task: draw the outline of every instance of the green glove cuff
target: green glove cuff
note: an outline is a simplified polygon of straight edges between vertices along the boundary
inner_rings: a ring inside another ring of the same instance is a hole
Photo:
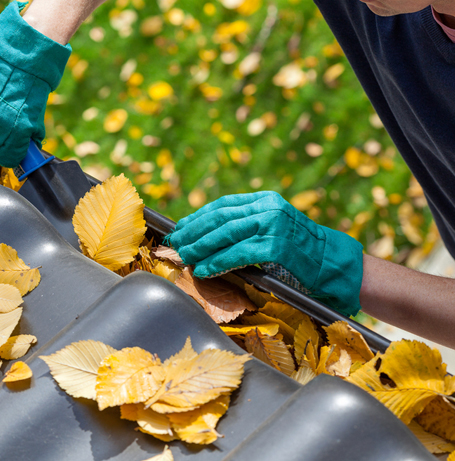
[[[44,117],[48,97],[50,92],[56,89],[62,77],[67,62],[71,53],[70,45],[63,46],[40,33],[28,24],[20,15],[20,11],[26,4],[13,1],[0,15],[0,165],[7,167],[16,167],[25,156],[31,139],[40,145],[45,136]]]
[[[313,290],[312,295],[319,298],[324,302],[347,316],[355,316],[361,308],[359,298],[363,275],[363,246],[357,241],[345,233],[322,226],[320,227],[326,235],[326,239],[321,269]]]
[[[0,16],[0,58],[5,61],[14,68],[19,69],[44,81],[50,86],[50,90],[54,91],[60,83],[66,64],[72,51],[70,45],[63,46],[47,37],[32,27],[20,16],[20,12],[26,4],[14,1],[4,9]]]

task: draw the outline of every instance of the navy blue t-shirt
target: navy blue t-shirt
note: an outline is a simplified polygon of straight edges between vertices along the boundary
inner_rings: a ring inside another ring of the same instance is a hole
[[[404,159],[424,190],[428,203],[447,249],[455,258],[455,46],[434,20],[430,7],[416,13],[399,15],[391,17],[380,17],[371,12],[366,5],[358,0],[315,0],[351,64],[357,76],[384,125]]]

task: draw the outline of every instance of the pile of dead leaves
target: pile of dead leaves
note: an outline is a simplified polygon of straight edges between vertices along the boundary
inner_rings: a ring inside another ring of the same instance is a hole
[[[304,385],[322,373],[333,375],[357,385],[377,398],[403,421],[432,453],[455,451],[455,398],[455,378],[448,376],[439,352],[419,342],[405,340],[391,344],[385,353],[373,354],[363,337],[346,322],[336,322],[328,326],[320,325],[310,317],[268,293],[261,292],[232,274],[208,280],[193,278],[190,267],[185,267],[176,253],[167,247],[156,247],[147,239],[143,211],[144,205],[128,179],[121,175],[93,188],[80,202],[76,209],[73,221],[84,254],[123,276],[138,270],[147,271],[171,281],[193,298],[233,341],[249,353]],[[193,443],[210,443],[218,438],[215,428],[216,422],[226,410],[229,403],[229,393],[238,385],[247,356],[237,357],[226,351],[205,351],[197,356],[188,342],[180,352],[163,363],[156,356],[137,348],[128,348],[118,352],[101,343],[83,340],[43,359],[47,362],[55,379],[71,396],[95,399],[101,409],[111,406],[120,406],[122,418],[137,421],[140,429],[166,442],[177,438]],[[235,383],[225,383],[220,391],[210,387],[197,390],[183,402],[171,391],[180,384],[181,370],[198,362],[209,363],[210,354],[231,359],[239,371]],[[146,386],[132,377],[140,370],[148,370]],[[84,356],[84,370],[76,370],[73,363],[74,355]],[[126,389],[116,385],[117,372],[131,388]],[[165,448],[161,459],[171,459]]]
[[[37,340],[35,336],[22,334],[21,335],[11,336],[21,317],[23,310],[20,306],[24,300],[21,298],[34,289],[40,283],[40,276],[38,268],[31,268],[24,263],[18,256],[17,252],[12,247],[0,242],[0,358],[7,360],[15,360],[25,355],[29,349]],[[2,382],[12,382],[30,378],[32,374],[30,369],[24,362],[15,362],[5,376]]]
[[[250,359],[249,355],[236,355],[230,352],[217,349],[208,349],[198,354],[193,350],[189,337],[182,350],[163,362],[157,356],[138,347],[126,348],[118,351],[100,342],[91,340],[74,343],[51,355],[40,357],[47,363],[54,378],[63,390],[73,397],[91,399],[96,401],[100,410],[115,406],[120,406],[121,418],[137,422],[139,430],[166,442],[179,439],[189,443],[202,444],[210,444],[222,436],[215,429],[218,421],[228,409],[231,393],[240,385],[244,370],[244,363]]]
[[[233,341],[254,356],[304,385],[321,373],[333,375],[355,384],[373,395],[408,425],[433,454],[455,450],[455,421],[455,408],[451,394],[455,392],[455,379],[448,376],[439,352],[419,342],[403,341],[393,343],[384,354],[373,354],[361,334],[345,322],[336,322],[329,326],[319,325],[310,317],[268,293],[263,293],[230,273],[215,279],[203,280],[192,277],[191,267],[185,267],[176,253],[167,247],[155,247],[144,237],[146,230],[139,196],[129,193],[136,198],[128,206],[112,205],[113,210],[127,210],[131,215],[123,222],[110,212],[99,213],[96,224],[92,222],[87,233],[80,232],[79,225],[93,209],[99,208],[106,200],[104,185],[94,189],[79,203],[73,220],[84,253],[123,276],[138,270],[144,270],[165,278],[174,283],[199,303],[205,311]],[[135,241],[123,239],[117,254],[129,254],[129,261],[123,256],[117,260],[116,250],[109,245],[109,262],[99,256],[103,241],[112,239],[119,232],[110,226],[118,223],[124,236],[135,236]],[[134,223],[128,231],[125,227],[127,222]],[[118,183],[126,184],[128,180],[121,178]],[[112,196],[118,193],[109,185]],[[93,229],[98,229],[99,235],[93,235]]]

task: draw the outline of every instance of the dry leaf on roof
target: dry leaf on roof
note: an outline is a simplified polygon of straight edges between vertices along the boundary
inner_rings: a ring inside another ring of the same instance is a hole
[[[139,246],[143,239],[146,229],[143,214],[144,204],[129,180],[123,174],[111,178],[93,188],[81,199],[76,207],[73,219],[73,223],[75,231],[84,246],[90,257],[102,265],[112,270],[117,270],[132,260],[138,252]]]
[[[154,260],[154,265],[151,271],[151,273],[164,278],[175,284],[182,273],[182,269],[176,265],[169,261],[162,261]]]
[[[318,375],[322,373],[329,374],[330,374],[328,370],[327,371],[327,367],[330,362],[329,362],[335,350],[335,346],[333,345],[331,346],[325,346],[321,347],[320,353],[320,357],[315,371],[316,375]]]
[[[451,452],[455,450],[455,445],[436,435],[428,432],[423,429],[414,419],[408,426],[413,433],[425,447],[429,452],[434,454]]]
[[[192,346],[190,337],[188,337],[183,348],[176,354],[170,357],[162,363],[166,367],[179,360],[185,360],[185,361],[194,359],[197,355]]]
[[[130,403],[138,403],[143,402],[151,397],[159,388],[164,378],[164,369],[161,365],[161,361],[157,357],[138,347],[125,348],[106,357],[102,361],[98,371],[98,375],[96,379],[96,398],[100,411],[110,406],[115,406]]]
[[[239,386],[244,370],[244,363],[250,359],[249,355],[236,355],[228,351],[214,350],[205,350],[197,356],[190,360],[173,362],[171,366],[166,367],[166,377],[159,391],[145,403],[153,409],[161,413],[166,413],[170,410],[169,406],[189,410],[216,398],[223,393],[230,392]]]
[[[228,408],[230,399],[229,395],[222,395],[214,400],[205,404],[197,409],[189,412],[169,414],[168,417],[171,423],[173,429],[182,440],[189,443],[206,444],[214,443],[218,437],[222,437],[215,429],[219,420],[226,412]]]
[[[37,342],[37,338],[32,335],[20,335],[16,336],[11,336],[0,348],[0,358],[7,360],[14,360],[23,357],[28,351],[31,346]]]
[[[446,371],[446,365],[442,361],[439,351],[429,348],[426,344],[415,341],[402,340],[391,344],[384,355],[378,356],[368,362],[352,374],[347,379],[373,395],[399,417],[406,425],[417,415],[438,395],[448,395],[453,392],[453,383],[445,379]]]
[[[217,323],[226,323],[235,319],[246,310],[256,310],[256,307],[238,287],[220,278],[205,280],[198,279],[192,276],[186,267],[176,282],[176,285],[200,304],[211,318]]]
[[[309,316],[303,313],[289,305],[281,302],[274,302],[267,302],[264,307],[259,310],[259,312],[281,320],[295,330],[297,329],[302,322],[311,322]]]
[[[220,325],[220,327],[225,334],[229,336],[240,335],[245,335],[249,332],[257,328],[261,333],[270,336],[275,336],[278,332],[280,326],[276,323],[268,323],[270,324],[247,325],[248,326],[242,325],[231,324],[225,325]]]
[[[329,374],[334,376],[338,376],[344,378],[350,376],[350,371],[352,364],[352,360],[350,355],[345,349],[341,349],[339,359],[326,367]]]
[[[11,383],[24,380],[31,378],[33,374],[31,370],[28,365],[21,361],[19,361],[12,364],[11,368],[6,372],[4,377],[2,381],[6,383]]]
[[[248,351],[260,360],[268,364],[289,376],[295,371],[295,366],[293,357],[287,348],[284,342],[263,334],[256,328],[245,335],[245,345]]]
[[[19,289],[21,296],[23,296],[34,289],[40,282],[40,274],[38,268],[34,268],[32,269],[23,262],[18,256],[17,252],[11,247],[3,243],[0,243],[0,283],[13,285]]]
[[[174,249],[167,247],[163,245],[159,245],[157,248],[153,249],[153,252],[156,258],[164,259],[170,261],[174,264],[180,267],[184,267],[185,266],[182,260],[178,254]]]
[[[295,332],[294,341],[295,354],[297,361],[300,361],[304,354],[307,348],[308,341],[311,341],[312,346],[314,347],[314,351],[317,359],[317,352],[319,344],[320,338],[319,334],[312,320],[307,316],[301,321],[301,322]]]
[[[0,313],[6,313],[11,311],[17,308],[23,301],[19,289],[12,285],[0,283]]]
[[[305,385],[309,382],[316,377],[316,375],[313,370],[309,363],[303,360],[298,370],[294,371],[291,375],[291,379],[292,378],[298,382],[303,385]]]
[[[246,293],[250,299],[257,307],[261,308],[265,306],[269,302],[280,302],[269,293],[263,292],[257,289],[253,286],[245,283],[244,288]]]
[[[103,359],[117,351],[115,349],[99,341],[87,340],[83,340],[69,345],[57,352],[48,356],[39,356],[49,367],[52,375],[62,389],[72,396],[78,398],[85,398],[95,400],[96,396],[95,388],[98,369]]]
[[[176,436],[172,430],[171,424],[167,416],[156,412],[151,409],[145,409],[143,403],[138,404],[126,404],[121,406],[121,418],[137,422],[141,431],[155,436],[167,436],[171,438],[168,442]]]
[[[280,319],[259,312],[252,315],[245,315],[241,318],[241,322],[245,324],[252,325],[260,324],[277,323],[279,326],[279,333],[283,335],[284,343],[292,345],[294,340],[295,330]]]
[[[12,311],[7,313],[0,314],[0,346],[3,346],[7,341],[11,335],[14,329],[18,323],[20,318],[22,314],[23,308],[17,308]]]
[[[431,401],[416,418],[416,420],[423,428],[423,429],[453,442],[455,442],[455,405],[445,397],[442,396],[438,396]]]
[[[166,445],[162,453],[146,460],[143,461],[174,461],[174,458],[171,451],[168,447]]]
[[[330,345],[336,345],[342,349],[346,349],[353,361],[360,361],[363,363],[372,359],[374,355],[362,335],[348,324],[346,321],[337,321],[327,327],[323,327],[327,334],[328,341]]]

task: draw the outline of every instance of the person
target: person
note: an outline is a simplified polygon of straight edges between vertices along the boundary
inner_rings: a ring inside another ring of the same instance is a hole
[[[344,233],[316,224],[273,191],[222,197],[179,221],[167,240],[179,253],[185,263],[194,265],[195,275],[208,278],[249,264],[263,264],[265,269],[290,280],[293,285],[303,289],[346,315],[356,314],[360,309],[379,319],[455,349],[455,280],[426,274],[364,254],[361,244]],[[422,186],[441,235],[449,251],[455,257],[455,155],[451,152],[455,145],[455,47],[451,37],[455,37],[455,1],[437,0],[432,4],[429,0],[315,0],[343,49],[366,92],[401,154]],[[103,1],[35,0],[21,19],[18,4],[9,5],[0,16],[1,100],[0,164],[14,167],[23,157],[26,151],[20,139],[32,137],[40,142],[44,135],[42,118],[47,95],[58,83],[70,50],[67,43],[83,19]],[[41,93],[31,101],[27,100],[31,85],[39,85]],[[16,73],[23,83],[17,85],[10,77]],[[22,103],[26,110],[12,120]],[[9,91],[15,96],[9,102],[5,95]]]

